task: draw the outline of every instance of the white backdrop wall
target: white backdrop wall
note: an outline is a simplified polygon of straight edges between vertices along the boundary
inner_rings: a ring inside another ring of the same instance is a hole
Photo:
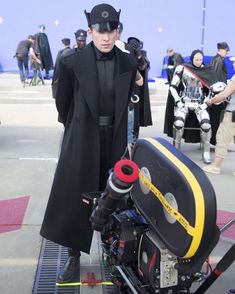
[[[144,43],[144,48],[147,52],[151,63],[151,67],[150,76],[158,76],[161,74],[163,59],[166,54],[166,47],[172,47],[184,56],[188,56],[195,49],[201,49],[203,14],[203,7],[206,3],[205,17],[204,55],[216,55],[216,43],[222,41],[228,41],[231,50],[230,55],[235,54],[235,27],[233,24],[234,11],[235,5],[234,0],[225,0],[222,2],[218,0],[123,0],[98,1],[92,0],[67,0],[63,1],[53,0],[43,0],[32,2],[32,0],[23,0],[19,1],[13,0],[0,0],[0,71],[17,71],[16,59],[13,58],[17,46],[20,40],[24,39],[30,34],[35,34],[39,29],[39,24],[45,24],[53,56],[55,58],[58,51],[62,48],[61,39],[66,37],[71,39],[72,45],[75,43],[74,32],[79,28],[87,29],[87,22],[84,14],[84,10],[90,11],[94,5],[99,4],[104,2],[113,5],[117,10],[121,9],[121,20],[124,25],[124,29],[122,37],[124,41],[131,36],[139,37]]]

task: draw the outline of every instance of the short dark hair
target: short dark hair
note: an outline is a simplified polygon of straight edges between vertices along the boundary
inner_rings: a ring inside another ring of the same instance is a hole
[[[70,44],[70,39],[68,38],[64,38],[61,40],[62,42],[65,46],[69,46]]]
[[[29,35],[27,39],[30,39],[35,40],[35,37],[33,35]]]
[[[223,49],[229,51],[230,51],[229,44],[228,46],[227,42],[220,42],[218,43],[217,44],[217,49],[220,50],[218,49]]]

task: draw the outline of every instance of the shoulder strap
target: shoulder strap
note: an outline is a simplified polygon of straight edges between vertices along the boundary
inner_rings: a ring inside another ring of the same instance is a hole
[[[188,67],[184,65],[182,66],[187,69],[197,80],[201,82],[203,86],[204,86],[208,89],[211,87],[197,75],[196,75],[194,71]]]

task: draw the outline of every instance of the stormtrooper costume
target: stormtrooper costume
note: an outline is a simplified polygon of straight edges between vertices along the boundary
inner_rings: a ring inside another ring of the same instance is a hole
[[[204,87],[205,85],[201,79],[186,65],[177,65],[171,84],[170,89],[169,89],[174,99],[174,114],[173,131],[173,135],[174,145],[179,149],[184,130],[185,122],[190,112],[194,112],[199,123],[200,131],[200,135],[202,146],[202,156],[204,163],[208,164],[211,163],[210,152],[210,147],[211,129],[210,118],[209,114],[207,110],[207,105],[204,101],[206,97]],[[180,83],[182,83],[183,89],[184,90],[180,91],[179,90]]]

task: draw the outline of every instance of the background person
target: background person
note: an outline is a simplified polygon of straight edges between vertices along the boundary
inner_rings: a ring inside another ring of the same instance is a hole
[[[33,71],[33,75],[32,80],[31,79],[30,85],[35,86],[42,82],[42,84],[45,84],[44,79],[42,74],[41,65],[41,59],[40,59],[35,51],[35,38],[33,35],[32,39],[32,43],[30,49],[30,67]]]
[[[223,82],[227,84],[228,73],[224,59],[227,55],[230,49],[229,48],[228,44],[225,42],[220,42],[218,43],[217,44],[217,53],[211,60],[210,64],[213,68],[217,76],[218,81]],[[212,131],[212,136],[210,141],[214,146],[216,143],[216,135],[219,125],[221,112],[225,109],[225,105],[226,104],[222,103],[218,105],[211,105],[213,106],[209,108],[210,115],[212,119],[211,121]]]
[[[76,49],[74,50],[81,50],[86,47],[87,43],[86,44],[87,36],[87,32],[85,30],[81,29],[77,30],[74,34],[75,34],[76,44],[72,47]]]
[[[68,38],[63,38],[61,41],[63,45],[63,49],[59,50],[59,51],[57,55],[54,69],[52,81],[52,86],[53,91],[52,95],[54,99],[55,94],[54,96],[55,87],[53,85],[54,85],[54,81],[58,79],[59,71],[59,65],[61,60],[64,56],[70,54],[68,53],[72,53],[72,49],[70,47],[70,39]],[[59,116],[58,117],[58,122],[61,122],[61,120]]]
[[[54,64],[58,64],[60,59],[65,55],[66,55],[66,52],[70,50],[71,50],[70,45],[70,39],[68,38],[63,38],[61,41],[63,45],[63,47],[60,51],[59,49],[56,59],[56,63]]]
[[[19,70],[21,83],[24,85],[28,82],[29,72],[29,52],[32,42],[32,40],[35,38],[31,35],[29,35],[27,39],[20,41],[17,47],[15,56],[17,59],[17,63]]]
[[[224,61],[224,59],[227,55],[230,49],[227,43],[225,42],[220,42],[218,43],[217,44],[217,53],[211,60],[210,64],[214,69],[217,75],[219,81],[223,82],[227,84],[228,73],[227,70],[226,65]]]
[[[209,173],[220,174],[222,164],[227,155],[228,150],[228,146],[232,139],[235,135],[235,75],[233,75],[227,86],[225,90],[216,95],[212,99],[207,100],[207,104],[210,106],[216,103],[223,101],[228,100],[228,102],[224,111],[222,120],[220,123],[216,136],[215,156],[214,162],[212,165],[203,167],[204,171]],[[233,63],[234,68],[235,70],[235,57],[231,57],[230,59]],[[235,172],[232,173],[235,175]]]
[[[139,126],[145,126],[152,125],[152,121],[150,103],[148,84],[148,71],[150,67],[150,63],[147,57],[147,53],[143,50],[143,43],[138,39],[134,37],[128,38],[127,43],[121,40],[121,36],[123,29],[123,24],[120,22],[118,26],[118,32],[117,39],[115,45],[121,50],[126,53],[131,55],[136,61],[138,65],[138,69],[136,78],[135,85],[132,95],[132,99],[134,99],[136,103],[130,101],[128,109],[128,150],[130,155],[134,143],[137,139],[139,135]]]
[[[84,226],[84,222],[89,223],[88,218],[83,215],[82,202],[82,193],[93,191],[104,191],[110,168],[122,157],[127,145],[127,111],[131,93],[132,93],[136,75],[137,65],[129,55],[123,52],[115,46],[120,12],[115,10],[110,4],[96,5],[90,12],[85,11],[89,27],[88,32],[92,40],[83,50],[74,52],[62,58],[59,67],[59,74],[53,85],[56,89],[54,95],[57,109],[64,127],[64,135],[59,159],[55,174],[53,183],[40,233],[43,237],[61,245],[68,247],[69,256],[58,276],[58,281],[62,283],[78,279],[80,255],[81,251],[89,254],[91,245],[93,231],[90,226]]]
[[[181,54],[176,52],[171,48],[168,48],[166,52],[168,56],[168,60],[166,66],[163,67],[166,68],[167,74],[167,78],[168,82],[165,84],[170,84],[174,74],[175,68],[179,65],[185,62]]]
[[[41,30],[36,34],[35,35],[35,46],[34,48],[35,52],[40,60],[41,60],[41,66],[44,71],[45,68],[45,74],[46,72],[45,79],[50,79],[49,72],[49,71],[53,69],[53,61],[49,43],[48,38],[45,32],[45,24],[44,26],[43,24],[39,26],[39,30]]]
[[[139,86],[136,84],[133,93],[133,97],[139,97],[139,103],[130,103],[129,108],[134,108],[134,114],[133,137],[134,142],[138,139],[139,135],[139,131],[140,127],[146,127],[152,125],[152,117],[151,112],[149,92],[148,83],[148,72],[150,68],[150,62],[147,56],[147,52],[143,48],[143,42],[138,39],[139,38],[133,37],[129,37],[127,42],[134,52],[136,58],[138,63],[138,70],[143,79],[143,85]]]

